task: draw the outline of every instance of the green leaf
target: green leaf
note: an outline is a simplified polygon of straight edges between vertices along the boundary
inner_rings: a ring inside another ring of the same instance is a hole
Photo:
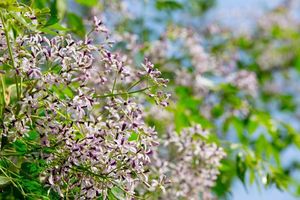
[[[34,163],[28,162],[24,162],[23,164],[22,162],[21,169],[21,173],[27,176],[37,176],[39,174],[40,170],[40,168]]]
[[[56,23],[60,21],[59,20],[57,6],[56,2],[58,1],[55,0],[51,2],[50,7],[50,17],[47,22],[45,26],[48,26]]]
[[[174,115],[175,127],[177,132],[180,132],[182,128],[186,127],[190,125],[190,122],[188,118],[184,113],[184,110],[180,109],[178,109],[174,111]]]
[[[36,194],[42,194],[44,192],[43,189],[42,185],[37,181],[26,179],[22,179],[22,184],[25,190],[28,191],[29,191]]]
[[[4,176],[0,176],[0,187],[6,185],[10,182],[10,178]]]
[[[46,7],[47,5],[47,0],[33,0],[35,1],[28,2],[28,4],[31,3],[32,7],[39,8],[41,9]]]
[[[0,3],[0,8],[6,8],[10,7],[14,2],[15,4],[15,0],[1,0]]]
[[[251,116],[249,119],[247,126],[248,131],[250,135],[254,133],[257,129],[259,125],[256,119],[254,118],[256,117]]]
[[[68,13],[67,16],[67,22],[68,26],[73,32],[82,37],[84,37],[85,33],[86,33],[84,24],[81,18],[77,15],[73,13]]]
[[[113,197],[117,197],[115,198],[119,200],[124,200],[126,197],[123,190],[119,187],[116,186],[112,188],[111,191],[111,193],[115,196]]]
[[[116,198],[112,193],[110,190],[108,193],[108,200],[116,200]]]
[[[49,90],[52,91],[54,93],[56,93],[59,97],[61,99],[66,99],[68,97],[73,97],[74,95],[73,91],[68,87],[64,86],[66,85],[61,84],[59,85],[53,85],[51,89]]]
[[[244,133],[244,128],[243,121],[237,117],[231,117],[231,122],[236,131],[238,137],[241,142],[245,144],[246,142],[247,144],[247,138],[245,134]]]
[[[27,147],[25,143],[24,142],[20,140],[16,140],[13,144],[14,147],[17,152],[21,153],[25,153],[27,151]]]
[[[294,144],[296,145],[299,150],[300,148],[300,134],[296,134],[293,139]]]
[[[22,33],[21,29],[17,26],[15,25],[17,24],[11,24],[11,29],[13,33],[14,39],[16,39],[18,35],[20,35]]]
[[[256,151],[254,152],[258,154],[256,155],[261,155],[262,157],[267,156],[268,159],[269,154],[268,156],[268,152],[267,150],[269,147],[268,141],[267,140],[264,135],[265,134],[261,134],[261,135],[256,139],[255,146]]]
[[[56,0],[57,15],[59,19],[63,19],[66,11],[67,4],[66,0]]]
[[[39,30],[41,30],[41,31],[50,35],[51,35],[55,36],[59,34],[57,32],[52,30],[52,29],[47,28],[43,28]]]
[[[157,0],[156,3],[156,5],[155,5],[158,10],[175,10],[182,9],[183,7],[183,5],[176,1],[172,0]]]
[[[75,0],[76,2],[84,6],[90,7],[95,6],[98,4],[98,0]]]
[[[69,29],[65,27],[58,23],[55,23],[53,24],[46,27],[54,30],[57,31],[69,31]]]
[[[49,26],[57,23],[58,21],[59,23],[59,20],[57,16],[56,15],[52,15],[52,13],[46,24],[45,25],[45,26]]]
[[[241,154],[238,154],[236,157],[236,172],[238,177],[242,182],[245,186],[245,176],[247,168],[246,164],[245,163],[244,159],[243,159]]]
[[[9,144],[8,137],[3,135],[2,134],[1,141],[1,150],[3,150],[6,145]]]
[[[27,140],[34,141],[35,140],[39,137],[39,133],[35,130],[32,130],[27,133],[28,136],[26,138]]]
[[[31,30],[35,32],[37,31],[36,27],[31,23],[29,23],[22,17],[24,16],[22,16],[17,13],[12,13],[10,16],[12,17],[20,23],[25,27],[30,30]]]
[[[287,188],[288,188],[289,183],[289,179],[290,179],[288,175],[284,173],[285,172],[277,168],[271,168],[272,172],[271,177],[272,180],[275,184],[278,189],[283,190]]]
[[[294,61],[294,65],[296,69],[298,72],[299,74],[300,72],[300,57],[297,57]]]
[[[213,107],[212,111],[211,111],[213,116],[216,118],[220,117],[224,112],[224,107],[221,105],[220,104],[216,105],[215,107]]]
[[[138,140],[138,133],[134,132],[133,131],[128,139],[128,141],[134,141]]]

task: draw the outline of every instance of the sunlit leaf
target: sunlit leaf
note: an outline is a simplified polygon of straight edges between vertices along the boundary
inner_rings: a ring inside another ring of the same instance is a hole
[[[10,178],[4,176],[0,176],[0,188],[3,186],[7,185],[7,184],[11,181]]]
[[[91,6],[96,6],[98,4],[98,0],[75,0],[76,2],[84,6],[93,7]]]

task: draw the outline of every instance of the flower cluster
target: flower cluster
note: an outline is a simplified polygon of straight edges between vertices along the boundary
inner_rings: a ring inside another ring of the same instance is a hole
[[[228,82],[236,86],[243,91],[247,92],[247,93],[252,95],[255,96],[258,90],[258,85],[256,77],[256,73],[245,70],[240,70],[240,71],[233,73],[229,76],[227,78]]]
[[[101,196],[105,199],[112,188],[116,187],[121,188],[126,196],[133,196],[136,185],[143,183],[147,184],[147,169],[150,163],[150,152],[158,143],[156,131],[151,127],[147,126],[143,119],[143,103],[134,94],[144,94],[153,98],[157,104],[166,106],[169,95],[157,90],[158,88],[165,87],[168,81],[160,77],[161,74],[147,58],[141,67],[130,66],[126,65],[126,57],[109,51],[108,44],[104,42],[100,46],[92,42],[93,31],[83,40],[74,40],[71,35],[66,35],[50,37],[43,33],[35,32],[19,36],[9,51],[2,51],[1,64],[6,64],[14,69],[5,71],[5,79],[14,81],[7,89],[7,91],[16,90],[17,92],[8,97],[12,102],[5,105],[3,120],[4,135],[12,142],[24,138],[29,137],[32,132],[38,133],[38,142],[42,148],[52,149],[46,153],[41,153],[41,157],[46,160],[47,167],[43,175],[45,183],[62,197],[72,196],[78,199],[94,199]],[[107,34],[107,30],[99,19],[94,18],[94,31]],[[5,39],[5,34],[1,34],[1,46],[4,47],[12,41]],[[1,33],[5,29],[1,25]]]
[[[66,185],[71,189],[76,187],[81,188],[81,192],[78,197],[83,196],[87,198],[94,198],[100,194],[107,197],[107,189],[119,184],[129,195],[134,195],[135,186],[142,181],[146,181],[146,166],[150,164],[150,159],[149,155],[153,146],[157,145],[156,133],[153,128],[147,127],[142,120],[142,111],[136,103],[130,100],[124,100],[120,98],[116,98],[109,101],[102,111],[106,113],[105,121],[100,117],[89,122],[85,122],[78,125],[81,131],[79,134],[77,129],[68,129],[56,137],[65,142],[66,148],[58,150],[58,155],[53,155],[47,159],[50,162],[61,160],[61,156],[66,156],[64,162],[53,166],[50,170],[49,184],[58,191]],[[74,183],[71,179],[77,176],[78,180]],[[82,133],[86,133],[83,135],[77,135]]]
[[[208,135],[208,132],[203,129],[199,124],[191,127],[183,129],[180,133],[173,131],[169,131],[167,137],[163,139],[163,149],[161,152],[162,155],[155,155],[156,160],[154,168],[161,173],[167,175],[167,180],[171,183],[166,185],[164,196],[164,199],[199,199],[200,193],[204,199],[211,199],[210,192],[209,192],[216,180],[219,173],[218,167],[220,166],[220,162],[225,156],[223,149],[219,147],[214,143],[207,143],[205,139]]]

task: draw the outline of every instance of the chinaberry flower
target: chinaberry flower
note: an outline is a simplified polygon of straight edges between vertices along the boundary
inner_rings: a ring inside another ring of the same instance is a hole
[[[108,30],[104,25],[102,21],[103,20],[98,19],[95,15],[93,19],[94,24],[94,28],[96,32],[102,32],[107,33],[108,31]]]
[[[159,173],[167,175],[166,180],[170,180],[170,184],[166,184],[164,190],[163,199],[198,199],[201,192],[208,200],[209,191],[214,185],[219,173],[218,167],[220,166],[220,162],[225,156],[224,150],[213,143],[206,142],[203,138],[205,138],[210,134],[199,125],[196,125],[191,127],[183,129],[180,133],[171,130],[166,138],[164,138],[164,146],[168,152],[168,156],[159,155],[155,152],[153,167],[154,171],[159,171]],[[153,186],[158,185],[155,180]]]
[[[144,119],[144,99],[137,98],[133,95],[139,93],[154,94],[155,101],[162,106],[166,106],[169,95],[162,92],[157,92],[158,88],[166,85],[167,81],[160,77],[161,73],[148,60],[143,65],[146,70],[141,70],[139,66],[130,65],[127,57],[119,53],[111,52],[106,43],[95,45],[92,39],[93,31],[83,41],[74,39],[69,35],[51,37],[44,33],[25,34],[16,38],[16,44],[12,49],[16,69],[5,75],[9,76],[17,74],[23,82],[16,84],[20,93],[15,104],[6,107],[3,119],[3,128],[13,141],[26,137],[33,132],[37,133],[41,148],[47,147],[54,150],[41,155],[48,165],[43,174],[43,179],[50,190],[56,191],[61,197],[65,197],[69,190],[73,191],[76,199],[92,199],[107,195],[110,190],[116,186],[126,189],[129,195],[134,195],[136,187],[141,183],[148,184],[148,170],[151,160],[151,153],[158,142],[157,134],[154,128],[148,126]],[[108,33],[102,22],[94,17],[94,31]],[[3,51],[2,62],[11,62],[8,51]],[[0,41],[1,47],[5,47],[5,40],[2,42],[2,35]],[[31,14],[26,17],[33,17]],[[0,32],[3,33],[2,26]],[[150,84],[147,80],[152,80]]]

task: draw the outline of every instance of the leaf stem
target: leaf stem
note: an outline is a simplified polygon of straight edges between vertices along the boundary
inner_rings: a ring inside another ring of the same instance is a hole
[[[2,105],[1,110],[1,116],[3,120],[3,118],[4,110],[6,105],[5,96],[5,90],[6,90],[5,88],[5,84],[4,79],[2,74],[0,74],[1,84],[1,93],[2,91],[1,100]]]
[[[127,95],[137,93],[142,92],[149,89],[153,88],[155,86],[149,86],[151,87],[147,87],[142,89],[129,92],[117,93],[113,94],[112,92],[112,94],[102,95],[98,95],[95,97],[101,98],[110,97],[123,95]]]
[[[17,68],[16,68],[14,59],[11,45],[10,43],[8,31],[6,26],[4,17],[2,12],[4,11],[1,11],[0,14],[1,19],[3,28],[4,29],[6,41],[9,53],[10,58],[12,63],[12,67],[16,70],[15,77],[13,78],[15,78],[17,94],[17,99],[20,100],[20,91],[18,78],[16,72],[17,74]]]
[[[118,72],[115,76],[114,80],[111,94],[113,95],[114,93],[115,88],[118,75]]]
[[[128,91],[140,83],[144,80],[142,76],[141,79],[140,79],[133,84],[129,87],[128,87],[127,91]]]

